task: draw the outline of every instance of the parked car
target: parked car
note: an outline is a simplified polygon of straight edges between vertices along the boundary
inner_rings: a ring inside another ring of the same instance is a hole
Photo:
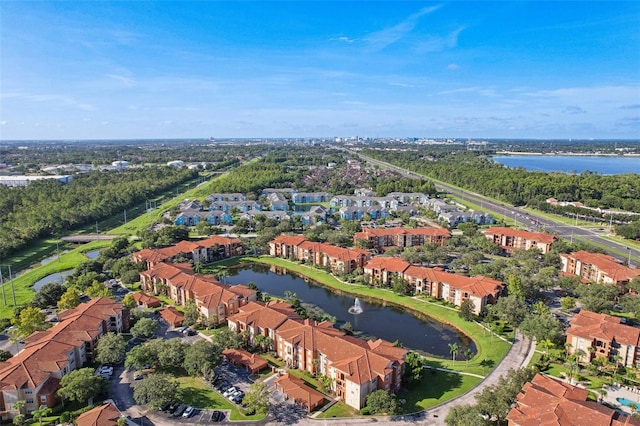
[[[176,401],[172,402],[167,411],[170,413],[174,413],[180,405],[180,402]]]
[[[182,415],[187,408],[188,407],[187,405],[183,403],[184,404],[180,404],[173,414],[174,417],[178,417],[182,416]]]
[[[191,417],[195,412],[195,408],[192,406],[188,406],[182,415],[182,417],[187,418]]]
[[[211,418],[211,422],[219,422],[223,420],[224,418],[224,413],[220,412],[222,411],[214,410],[212,413]]]
[[[111,376],[113,373],[113,367],[111,366],[102,366],[98,368],[98,372],[102,373],[100,374],[105,374]]]
[[[227,397],[236,391],[238,389],[232,386],[223,392],[223,396],[226,397]]]
[[[136,373],[134,377],[134,380],[141,380],[145,378],[146,376],[146,374],[142,373]]]
[[[161,405],[160,410],[164,412],[164,411],[168,411],[170,407],[171,407],[174,402],[170,401]]]

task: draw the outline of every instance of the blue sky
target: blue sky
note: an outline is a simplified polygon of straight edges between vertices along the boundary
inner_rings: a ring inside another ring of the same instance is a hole
[[[333,137],[337,136],[388,137],[640,138],[640,1],[511,1],[390,2],[382,1],[144,2],[5,1],[0,1],[0,139],[72,139],[226,137]]]

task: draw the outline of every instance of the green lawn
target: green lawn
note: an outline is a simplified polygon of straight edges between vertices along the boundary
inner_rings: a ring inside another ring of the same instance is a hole
[[[345,403],[341,401],[334,404],[325,411],[320,413],[316,418],[327,418],[329,419],[334,418],[338,418],[355,417],[360,415],[359,411],[349,406]]]
[[[477,349],[477,353],[468,364],[464,361],[457,361],[455,365],[456,370],[485,375],[495,367],[506,354],[511,344],[493,337],[479,325],[473,322],[467,322],[460,318],[457,311],[452,309],[417,298],[398,295],[388,290],[357,285],[345,284],[323,271],[286,260],[273,258],[266,256],[256,258],[245,258],[246,260],[275,265],[300,273],[328,287],[358,296],[375,298],[394,303],[418,314],[430,316],[441,322],[452,325],[462,331],[474,341]],[[443,359],[432,357],[425,357],[430,361],[438,363]]]
[[[411,413],[427,409],[443,402],[454,398],[467,392],[475,386],[480,383],[481,379],[471,376],[444,372],[433,370],[427,370],[422,380],[418,383],[409,385],[398,394],[398,398],[403,399],[406,401],[402,408],[403,413]]]
[[[222,396],[205,384],[203,379],[183,376],[176,378],[179,384],[180,399],[184,403],[202,409],[231,410],[230,420],[260,420],[266,416],[258,414],[251,416],[245,416],[235,405],[231,403]]]

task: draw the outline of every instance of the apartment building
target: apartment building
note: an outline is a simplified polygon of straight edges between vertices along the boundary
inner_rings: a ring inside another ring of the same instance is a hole
[[[368,280],[375,284],[385,286],[392,286],[394,278],[404,279],[409,283],[416,294],[423,293],[435,298],[444,300],[457,306],[461,306],[463,301],[468,299],[473,302],[475,314],[480,314],[485,305],[495,303],[504,290],[504,284],[499,281],[483,276],[470,277],[446,272],[439,268],[431,268],[413,265],[400,258],[379,256],[373,258],[364,267],[364,273]]]
[[[589,391],[538,373],[531,381],[526,383],[517,397],[514,405],[506,417],[509,426],[567,425],[590,425],[607,426],[640,425],[640,419],[626,415],[619,411],[607,407],[597,402],[588,400]]]
[[[497,244],[507,252],[513,251],[515,249],[524,249],[528,250],[533,248],[537,248],[544,254],[548,253],[552,244],[558,239],[555,235],[544,233],[529,232],[505,227],[492,227],[483,232],[486,238]]]
[[[345,274],[351,273],[357,269],[363,267],[366,262],[370,257],[370,253],[365,250],[339,247],[326,243],[320,243],[308,241],[304,236],[300,235],[293,236],[281,235],[269,242],[271,256],[290,259],[305,261],[303,262],[330,268],[334,273]]]
[[[270,306],[258,303],[242,306],[239,313],[228,318],[229,329],[239,333],[247,329],[252,337],[258,334],[272,337],[276,353],[288,367],[307,371],[312,374],[320,374],[333,378],[332,391],[341,400],[358,410],[365,406],[367,396],[375,390],[383,389],[389,392],[396,392],[401,388],[404,369],[404,359],[408,351],[383,340],[367,341],[344,335],[329,322],[318,322],[311,320],[301,320],[286,303],[281,302]]]
[[[413,246],[422,246],[426,244],[434,244],[442,247],[451,236],[450,231],[443,228],[429,227],[411,228],[396,227],[392,228],[365,228],[360,232],[354,234],[354,246],[361,240],[367,240],[369,248],[380,251],[387,247],[396,247],[401,248]]]
[[[3,420],[12,418],[19,413],[14,406],[18,400],[26,401],[25,409],[27,413],[31,413],[42,405],[52,408],[60,402],[56,393],[61,379],[72,371],[82,367],[86,362],[92,359],[94,351],[100,337],[109,332],[119,333],[128,329],[128,311],[122,309],[121,304],[109,298],[95,298],[72,309],[61,312],[59,316],[60,322],[49,329],[31,334],[25,341],[24,349],[13,357],[0,364],[0,414]]]
[[[249,302],[256,300],[256,292],[243,285],[231,286],[221,283],[212,277],[194,273],[190,264],[159,263],[140,273],[141,286],[144,291],[156,294],[165,294],[177,304],[185,305],[190,301],[194,301],[200,313],[209,320],[218,323],[224,323],[227,317],[237,312],[239,307]]]
[[[211,236],[206,239],[197,241],[181,241],[172,246],[158,249],[143,249],[132,254],[132,261],[135,263],[146,262],[148,269],[159,263],[168,262],[172,262],[177,259],[182,258],[198,263],[206,264],[218,259],[231,257],[240,255],[244,252],[242,243],[239,239],[220,236]]]
[[[621,323],[621,318],[582,310],[573,319],[567,332],[566,343],[570,345],[567,350],[570,355],[580,349],[583,353],[580,362],[587,363],[596,358],[604,358],[612,362],[617,360],[624,366],[636,368],[640,367],[640,352],[639,348],[640,334],[640,329]]]
[[[599,253],[592,253],[585,251],[579,251],[568,254],[561,254],[562,271],[567,274],[575,275],[587,280],[598,283],[614,284],[620,287],[623,292],[625,291],[625,286],[636,277],[640,275],[640,269],[634,268],[630,268],[617,262],[612,256]]]

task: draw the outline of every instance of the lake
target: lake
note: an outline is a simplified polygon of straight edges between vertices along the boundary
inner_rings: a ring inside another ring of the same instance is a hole
[[[34,291],[38,292],[43,285],[50,283],[55,283],[62,284],[67,276],[72,275],[75,269],[71,269],[49,275],[37,281],[32,287]]]
[[[511,156],[494,156],[493,160],[512,168],[522,167],[530,171],[556,172],[573,173],[580,173],[587,170],[601,174],[606,175],[630,173],[640,173],[640,157],[602,156],[578,156],[546,155],[515,155]]]
[[[336,328],[349,321],[355,331],[363,334],[359,337],[374,338],[381,338],[391,342],[398,341],[408,348],[441,358],[450,358],[449,343],[457,343],[461,354],[468,346],[476,353],[475,346],[470,338],[455,328],[426,316],[419,318],[397,306],[380,301],[359,299],[363,310],[362,314],[351,314],[347,311],[354,305],[354,296],[337,293],[321,286],[313,281],[281,268],[255,264],[250,264],[228,270],[230,275],[223,280],[228,284],[245,284],[252,282],[262,291],[274,296],[284,297],[285,291],[294,292],[304,305],[311,304],[336,318]]]

